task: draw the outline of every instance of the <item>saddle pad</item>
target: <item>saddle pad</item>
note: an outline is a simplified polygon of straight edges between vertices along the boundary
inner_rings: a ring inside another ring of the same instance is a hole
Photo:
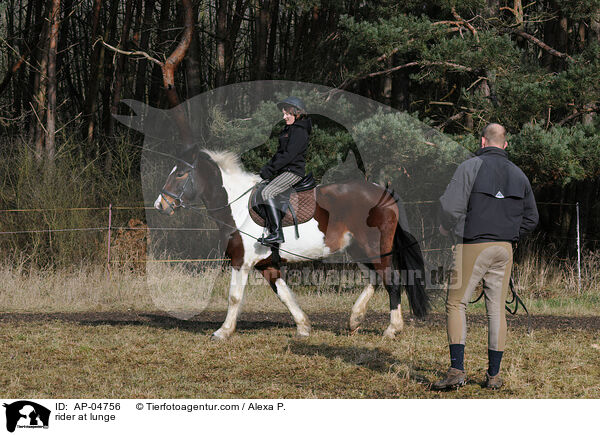
[[[296,213],[296,217],[299,224],[309,221],[313,217],[316,207],[316,188],[305,191],[297,192],[292,192],[290,196],[290,203]],[[255,196],[257,187],[255,187],[251,193],[248,205],[250,215],[254,222],[263,227],[265,226],[265,220],[252,208],[253,200]],[[282,221],[282,226],[292,226],[294,223],[289,207]]]

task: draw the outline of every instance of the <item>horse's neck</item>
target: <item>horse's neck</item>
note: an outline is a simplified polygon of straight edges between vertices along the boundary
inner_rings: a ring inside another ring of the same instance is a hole
[[[253,186],[257,183],[256,177],[252,174],[242,172],[231,174],[221,170],[221,175],[223,183],[223,186],[227,194],[227,201],[230,205],[231,212],[234,217],[243,217],[249,213],[248,208],[248,195],[241,196]]]

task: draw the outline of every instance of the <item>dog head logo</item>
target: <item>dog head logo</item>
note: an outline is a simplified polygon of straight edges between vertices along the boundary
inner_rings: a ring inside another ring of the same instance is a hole
[[[47,428],[49,424],[49,420],[51,411],[43,406],[31,401],[18,401],[11,404],[6,404],[2,405],[6,408],[6,425],[8,432],[14,432],[17,427],[22,428]]]

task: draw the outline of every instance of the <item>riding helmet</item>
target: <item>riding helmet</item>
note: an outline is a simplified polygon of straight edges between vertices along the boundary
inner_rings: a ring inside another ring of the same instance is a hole
[[[292,96],[290,96],[283,100],[278,103],[277,104],[278,109],[282,109],[286,106],[292,106],[304,112],[306,112],[306,107],[304,103],[300,98]]]

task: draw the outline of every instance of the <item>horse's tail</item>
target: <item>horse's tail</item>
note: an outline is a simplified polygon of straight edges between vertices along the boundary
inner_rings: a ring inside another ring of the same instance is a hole
[[[427,314],[430,307],[429,297],[426,291],[426,283],[424,262],[419,243],[410,233],[402,228],[401,221],[406,221],[403,212],[401,201],[397,194],[391,190],[386,189],[396,201],[399,209],[399,218],[394,237],[392,252],[394,266],[400,273],[401,279],[404,284],[412,313],[417,317],[423,317]]]

